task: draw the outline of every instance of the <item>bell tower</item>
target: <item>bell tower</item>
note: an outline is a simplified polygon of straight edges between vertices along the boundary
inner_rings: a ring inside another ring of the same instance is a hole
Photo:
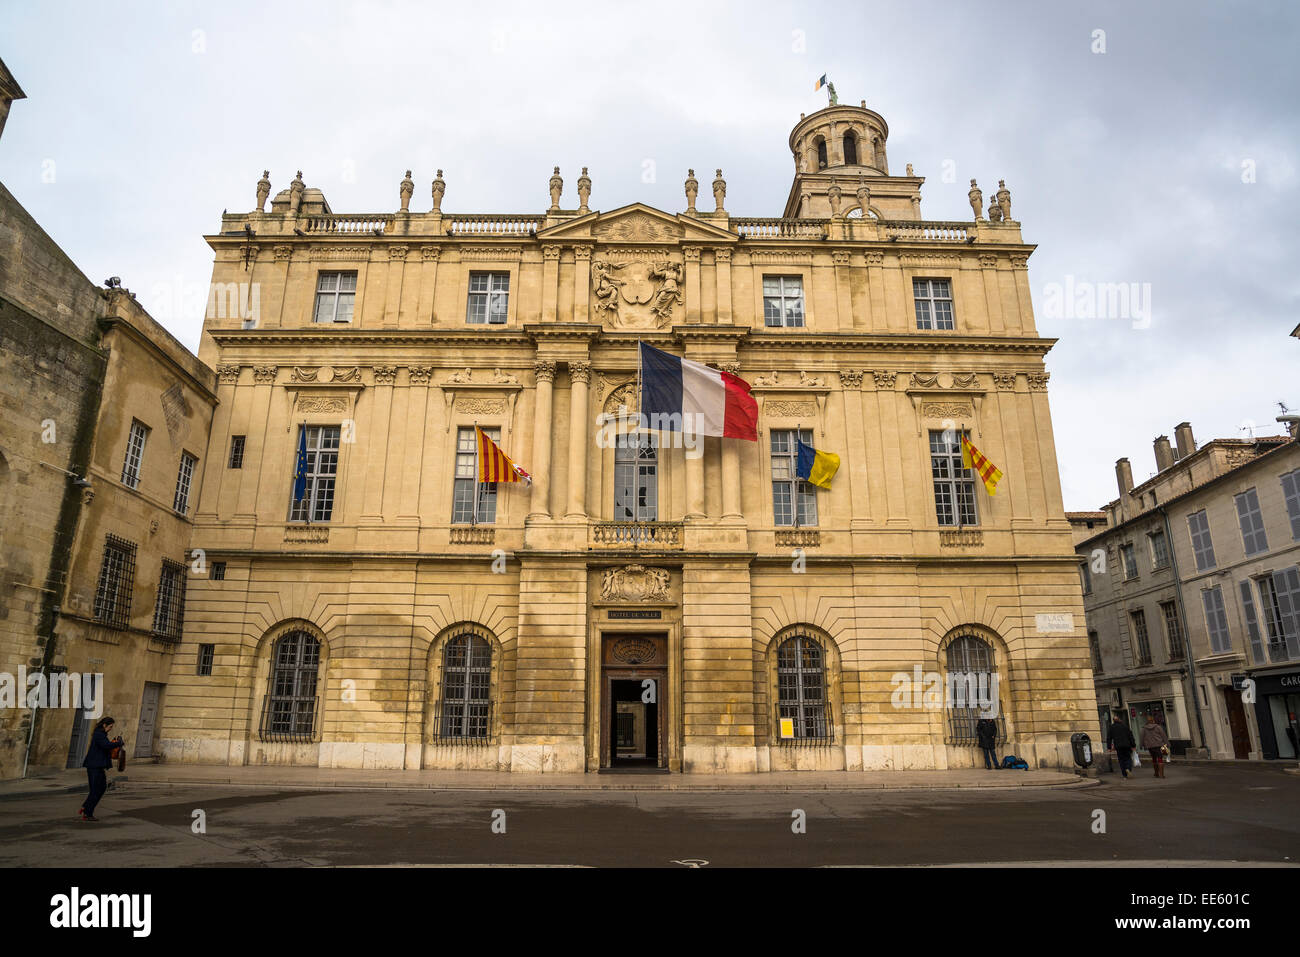
[[[889,126],[879,114],[867,108],[864,99],[859,107],[835,103],[810,115],[803,114],[788,138],[795,165],[795,176],[783,216],[790,218],[810,218],[861,217],[903,220],[919,220],[920,185],[925,178],[912,176],[910,165],[906,177],[890,177],[886,146]]]

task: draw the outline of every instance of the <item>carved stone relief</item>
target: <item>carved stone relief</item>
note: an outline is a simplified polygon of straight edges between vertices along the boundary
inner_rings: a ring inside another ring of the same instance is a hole
[[[606,601],[670,601],[670,574],[667,569],[646,567],[638,564],[633,564],[617,568],[606,569],[603,573],[601,585],[601,600]]]

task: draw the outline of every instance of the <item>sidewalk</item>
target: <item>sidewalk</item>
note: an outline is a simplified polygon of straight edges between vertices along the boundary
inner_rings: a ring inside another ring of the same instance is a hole
[[[1091,787],[1099,783],[1070,772],[1046,771],[987,771],[979,769],[853,772],[779,772],[744,774],[527,774],[506,772],[425,770],[417,771],[341,769],[294,767],[131,764],[124,773],[109,772],[110,789],[116,782],[151,785],[216,785],[294,790],[341,789],[604,791],[648,790],[661,791],[837,791],[983,788],[1006,789],[1033,787]],[[15,781],[0,782],[0,800],[86,790],[85,770],[66,770]]]

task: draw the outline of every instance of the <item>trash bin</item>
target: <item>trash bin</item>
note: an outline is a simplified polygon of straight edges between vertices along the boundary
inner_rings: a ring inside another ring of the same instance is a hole
[[[1073,733],[1070,740],[1075,763],[1081,768],[1086,768],[1091,766],[1093,759],[1090,736],[1084,732]]]

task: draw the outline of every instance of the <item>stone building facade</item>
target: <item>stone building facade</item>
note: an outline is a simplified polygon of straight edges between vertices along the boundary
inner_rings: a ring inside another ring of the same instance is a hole
[[[1136,729],[1149,713],[1165,724],[1176,752],[1190,748],[1216,759],[1296,758],[1300,705],[1300,445],[1290,435],[1211,441],[1197,448],[1189,423],[1176,427],[1176,445],[1163,435],[1153,442],[1157,473],[1135,487],[1128,459],[1116,463],[1119,497],[1096,513],[1072,513],[1102,725],[1124,713]]]
[[[885,120],[862,104],[805,115],[790,136],[795,174],[784,217],[733,216],[724,176],[686,177],[686,210],[671,213],[638,203],[604,212],[591,207],[592,177],[583,169],[575,208],[556,169],[544,213],[507,215],[448,212],[441,170],[432,183],[432,210],[415,212],[410,172],[398,188],[398,212],[339,215],[300,175],[274,198],[265,174],[252,212],[226,215],[214,235],[213,301],[199,356],[218,373],[217,406],[191,543],[223,574],[190,580],[184,629],[164,703],[160,750],[168,761],[566,772],[630,765],[684,772],[971,767],[976,755],[969,712],[926,706],[901,681],[954,671],[995,676],[1003,746],[1040,766],[1069,766],[1069,733],[1097,728],[1078,576],[1060,493],[1043,359],[1054,342],[1036,333],[1027,274],[1029,254],[1004,187],[966,223],[923,220],[919,176],[888,173]],[[675,433],[627,433],[637,409],[637,341],[741,375],[759,402],[759,440],[675,441]],[[475,487],[474,428],[486,428],[533,482]],[[843,457],[829,492],[793,479],[795,437]],[[993,499],[959,463],[961,430],[1007,474]]]

